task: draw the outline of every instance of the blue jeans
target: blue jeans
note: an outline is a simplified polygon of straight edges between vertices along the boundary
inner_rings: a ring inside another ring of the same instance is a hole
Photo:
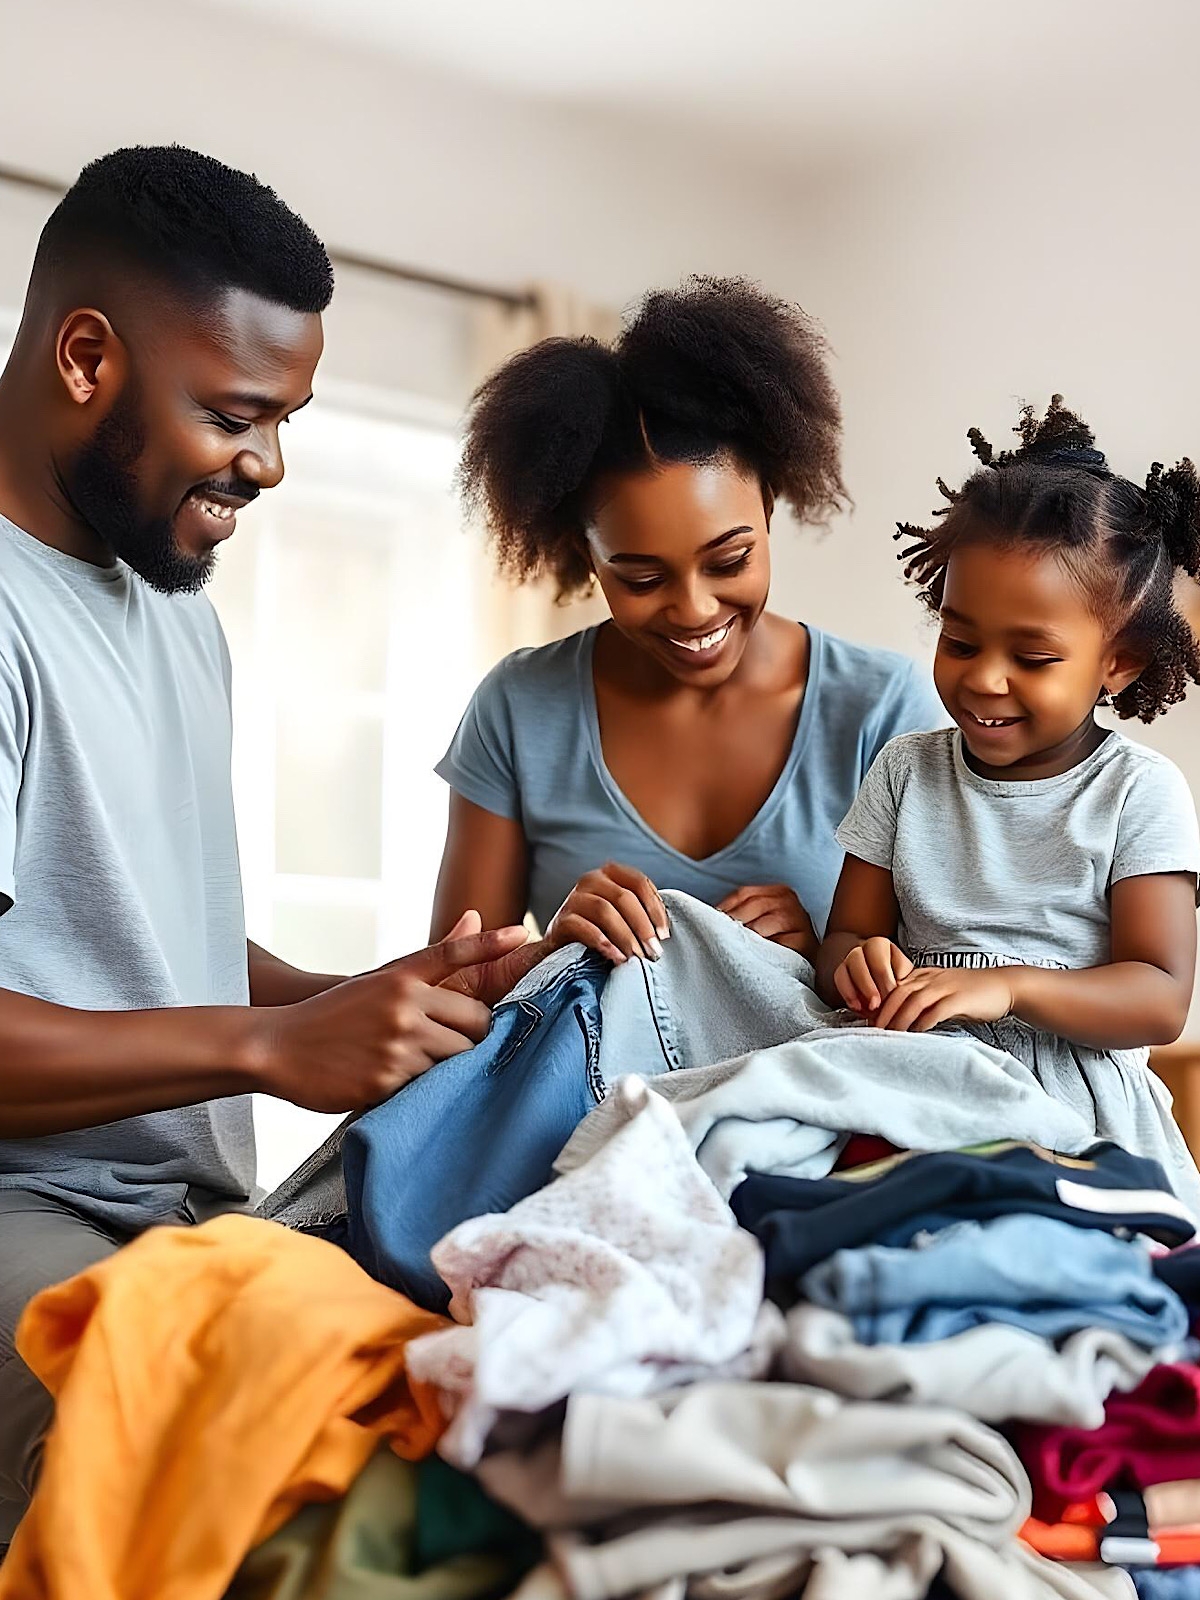
[[[553,1162],[579,1122],[605,1095],[599,1070],[600,998],[608,968],[601,958],[573,947],[543,964],[495,1010],[488,1038],[472,1050],[438,1064],[345,1129],[341,1147],[347,1214],[345,1247],[368,1272],[428,1309],[445,1310],[450,1294],[430,1262],[430,1249],[449,1231],[467,1218],[505,1211],[551,1181]]]

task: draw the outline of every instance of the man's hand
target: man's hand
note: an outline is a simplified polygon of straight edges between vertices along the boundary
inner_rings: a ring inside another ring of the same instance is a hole
[[[443,981],[442,987],[465,994],[491,1007],[505,997],[552,949],[548,939],[528,941],[495,959],[462,969]],[[448,941],[475,936],[481,931],[482,923],[478,912],[471,910],[463,914],[447,936]]]
[[[819,945],[811,920],[794,890],[787,885],[744,886],[723,899],[717,908],[768,940],[778,943],[811,960],[815,958]]]
[[[293,1005],[249,1011],[256,1087],[309,1109],[328,1112],[359,1110],[380,1103],[435,1063],[473,1047],[485,1037],[490,1025],[490,1010],[483,998],[522,964],[520,960],[504,965],[509,957],[525,957],[525,931],[518,927],[452,938]]]
[[[859,1014],[874,1014],[895,990],[899,982],[914,971],[912,962],[892,940],[882,936],[876,936],[864,940],[849,952],[834,972],[833,981],[837,993],[849,1008]]]
[[[922,967],[914,969],[894,987],[873,1019],[874,1027],[901,1032],[927,1032],[944,1022],[955,1020],[995,1021],[1009,1015],[1014,1003],[1014,968],[969,969]]]

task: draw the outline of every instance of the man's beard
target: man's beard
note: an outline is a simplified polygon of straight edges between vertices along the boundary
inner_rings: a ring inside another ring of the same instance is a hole
[[[171,518],[146,518],[139,509],[136,467],[145,447],[146,433],[135,392],[126,391],[79,451],[64,476],[65,487],[75,510],[104,543],[152,587],[165,594],[195,593],[210,579],[216,564],[216,550],[199,557],[186,554],[177,544]]]

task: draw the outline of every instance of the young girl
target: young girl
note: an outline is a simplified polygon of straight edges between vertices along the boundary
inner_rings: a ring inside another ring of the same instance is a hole
[[[1024,1061],[1047,1091],[1093,1120],[1097,1135],[1163,1162],[1176,1190],[1196,1204],[1200,1181],[1147,1059],[1149,1045],[1173,1041],[1185,1026],[1194,978],[1200,841],[1194,804],[1181,772],[1163,756],[1096,723],[1096,705],[1149,722],[1200,680],[1200,649],[1172,600],[1175,573],[1200,573],[1200,484],[1190,460],[1167,472],[1155,463],[1143,489],[1110,471],[1087,426],[1055,397],[1040,424],[1026,407],[1019,429],[1021,448],[996,455],[975,429],[969,435],[982,466],[956,494],[939,485],[950,504],[930,530],[901,525],[907,574],[941,620],[934,681],[954,728],[896,737],[882,749],[837,835],[847,853],[817,965],[826,999],[847,1005],[882,1030],[925,1031],[952,1021]]]

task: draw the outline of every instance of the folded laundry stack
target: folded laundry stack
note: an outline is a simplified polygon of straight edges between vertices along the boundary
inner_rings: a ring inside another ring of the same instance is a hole
[[[1191,1323],[1200,1307],[1200,1258],[1185,1177],[1118,1145],[1079,1107],[1050,1100],[1030,1068],[986,1037],[959,1030],[907,1037],[873,1032],[820,1004],[805,962],[692,901],[669,896],[674,936],[655,967],[632,962],[610,974],[579,949],[559,952],[498,1008],[490,1038],[344,1129],[241,1232],[163,1230],[99,1268],[109,1345],[139,1253],[169,1281],[177,1251],[208,1240],[215,1302],[191,1290],[156,1302],[153,1327],[189,1353],[183,1401],[145,1381],[137,1394],[158,1463],[136,1460],[141,1433],[114,1446],[96,1427],[105,1361],[40,1357],[61,1387],[43,1483],[0,1580],[0,1600],[50,1597],[75,1521],[103,1529],[112,1511],[68,1465],[86,1452],[137,1485],[119,1509],[126,1536],[99,1599],[172,1596],[172,1600],[504,1600],[919,1600],[1095,1600],[1096,1596],[1200,1597],[1200,1369],[1192,1363]],[[211,1331],[237,1328],[247,1383],[291,1350],[272,1402],[287,1419],[285,1452],[234,1361],[207,1363]],[[297,1241],[321,1314],[306,1312],[295,1276],[264,1278],[272,1240]],[[22,1344],[35,1357],[49,1307],[42,1296],[28,1312]],[[394,1463],[371,1452],[384,1443],[415,1461],[437,1437],[438,1463]],[[217,1415],[220,1459],[204,1458]],[[260,1266],[220,1271],[241,1252]]]

